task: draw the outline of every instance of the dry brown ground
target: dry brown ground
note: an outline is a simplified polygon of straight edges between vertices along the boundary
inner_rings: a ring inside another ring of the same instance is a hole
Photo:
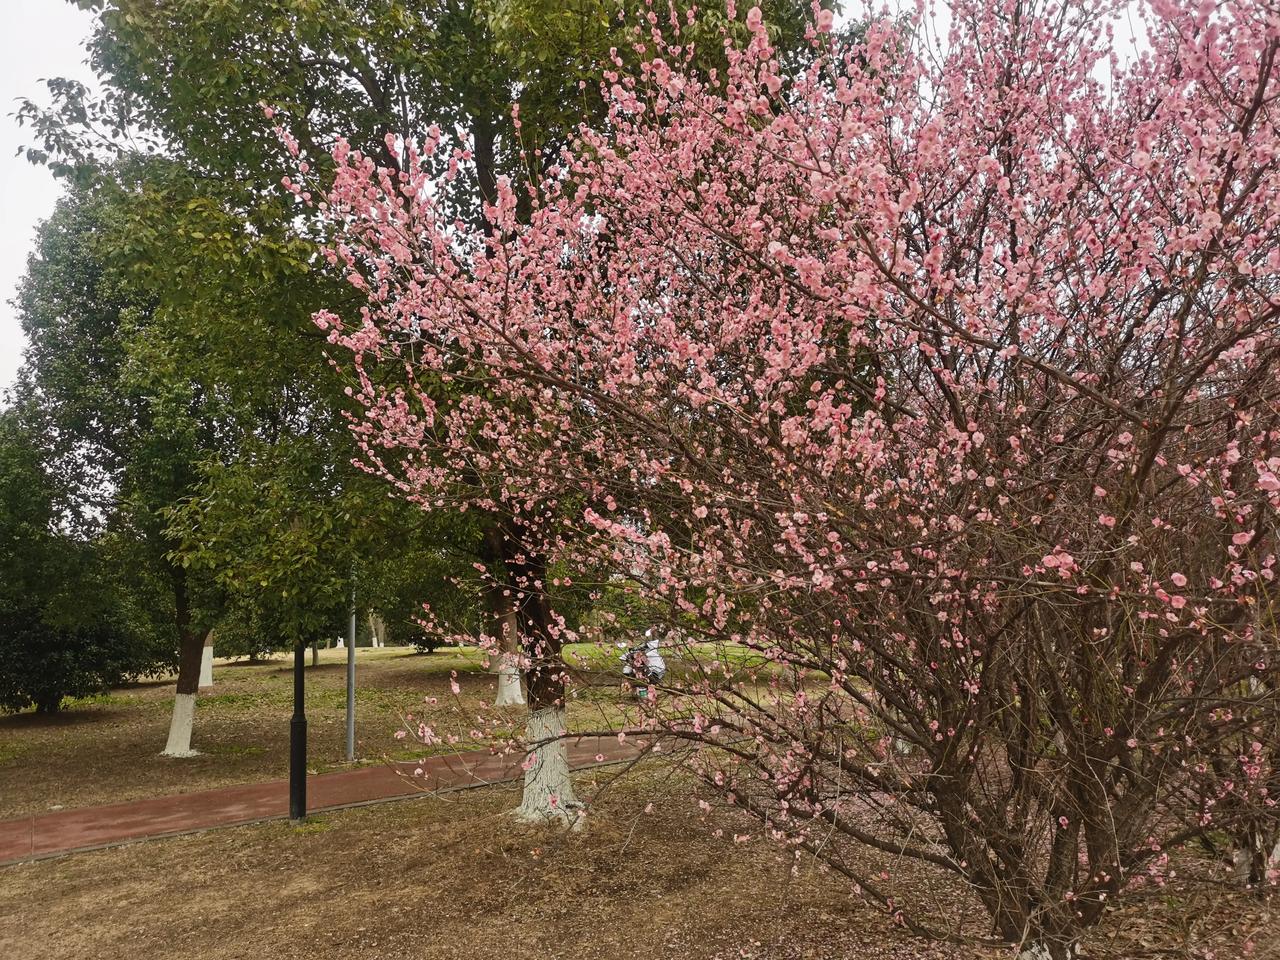
[[[515,800],[511,790],[496,788],[343,811],[297,828],[281,823],[234,828],[0,869],[0,957],[28,960],[234,960],[330,960],[400,958],[488,960],[669,958],[673,960],[991,960],[1008,954],[927,943],[911,938],[851,895],[848,886],[805,861],[794,876],[771,844],[716,840],[678,783],[648,773],[610,787],[593,807],[585,835],[516,831],[502,812]],[[1277,925],[1265,907],[1211,892],[1166,891],[1137,901],[1093,939],[1088,957],[1118,960],[1161,957],[1242,958],[1252,941],[1254,959],[1275,960]],[[586,796],[601,782],[598,775],[579,784]]]
[[[656,786],[649,780],[606,793],[585,835],[514,831],[501,811],[512,803],[511,791],[492,789],[346,811],[301,828],[270,824],[153,842],[9,868],[0,873],[0,956],[52,960],[166,957],[170,960],[240,958],[577,958],[583,960],[622,958],[970,958],[974,953],[914,942],[889,929],[881,918],[822,885],[811,869],[793,880],[769,847],[742,848],[712,838],[679,798],[668,795],[650,815],[642,813]]]
[[[0,960],[148,960],[423,958],[623,960],[627,958],[801,960],[982,960],[1007,954],[916,941],[852,895],[848,884],[803,861],[796,875],[774,846],[757,840],[742,845],[713,836],[754,829],[720,811],[707,823],[682,780],[652,767],[614,784],[602,770],[581,779],[580,795],[597,796],[585,836],[516,831],[502,812],[515,802],[511,789],[495,788],[334,813],[298,828],[282,823],[228,829],[0,869]],[[219,668],[217,689],[201,703],[195,744],[206,753],[192,762],[167,761],[155,756],[166,734],[171,686],[133,686],[50,723],[19,716],[0,720],[0,816],[284,775],[290,690],[286,662],[261,666]],[[1088,956],[1097,960],[1168,958],[1280,960],[1280,920],[1275,906],[1199,882],[1133,897],[1090,939]],[[401,746],[391,738],[401,711],[417,709],[424,695],[442,699],[436,716],[461,731],[477,701],[492,696],[493,678],[478,672],[474,654],[444,652],[428,657],[362,649],[360,735],[365,755],[393,753]],[[338,760],[342,750],[343,682],[338,650],[308,676],[313,758],[320,767]],[[897,869],[894,881],[928,891],[956,915],[979,915],[965,896],[945,879]],[[609,705],[607,692],[573,706],[579,726],[592,726]],[[456,669],[463,696],[449,700],[449,674]]]

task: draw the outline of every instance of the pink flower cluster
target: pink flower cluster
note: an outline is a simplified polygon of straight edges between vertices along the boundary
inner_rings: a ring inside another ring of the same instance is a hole
[[[1224,793],[1211,770],[1275,712],[1274,607],[1280,455],[1280,146],[1275,113],[1280,22],[1269,3],[1153,4],[1143,12],[1149,48],[1122,68],[1109,49],[1115,4],[955,0],[949,35],[934,44],[928,23],[869,15],[857,40],[833,45],[826,14],[812,31],[813,61],[797,73],[781,64],[757,7],[746,14],[747,44],[726,43],[727,71],[697,75],[680,21],[637,26],[638,74],[616,62],[605,78],[610,118],[547,163],[536,184],[500,183],[483,229],[456,221],[417,159],[445,147],[436,132],[400,173],[340,146],[326,212],[340,235],[330,257],[368,298],[360,316],[316,318],[348,360],[364,414],[353,425],[366,465],[425,508],[478,510],[518,519],[537,552],[625,588],[680,624],[693,670],[668,714],[652,701],[650,728],[720,748],[702,767],[709,783],[800,848],[822,834],[952,868],[972,882],[1005,936],[1070,937],[1152,862]],[[903,905],[824,840],[822,849],[874,900]],[[1253,792],[1271,764],[1250,752],[1243,770]],[[1229,719],[1217,710],[1226,698],[1245,704]]]

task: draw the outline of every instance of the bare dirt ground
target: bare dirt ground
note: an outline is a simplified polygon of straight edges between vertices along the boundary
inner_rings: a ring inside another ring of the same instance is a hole
[[[504,813],[517,800],[513,788],[498,787],[327,814],[299,828],[281,823],[226,829],[0,869],[0,958],[19,960],[174,960],[403,958],[496,960],[669,958],[675,960],[987,960],[1009,952],[922,942],[855,897],[849,884],[807,860],[793,861],[730,811],[700,812],[682,776],[648,765],[621,781],[606,769],[581,776],[578,795],[593,799],[589,828],[583,835],[517,830]],[[195,742],[204,755],[189,762],[158,758],[167,731],[170,685],[134,685],[47,722],[28,715],[0,719],[0,816],[284,776],[290,699],[289,666],[284,660],[260,666],[218,667],[216,689],[200,703]],[[1135,895],[1088,940],[1089,960],[1280,960],[1280,910],[1222,885],[1178,883]],[[434,721],[465,736],[469,713],[494,692],[474,652],[442,651],[428,657],[361,649],[360,738],[365,757],[405,753],[393,734],[404,711],[419,710],[425,696],[441,702]],[[342,753],[344,692],[339,650],[308,674],[313,766],[334,766]],[[893,882],[927,890],[958,917],[979,915],[971,902],[948,879],[900,871]],[[585,728],[609,721],[610,698],[604,689],[571,707],[575,724]]]
[[[146,843],[0,869],[0,957],[40,960],[104,960],[162,957],[172,960],[404,958],[655,960],[989,960],[1009,953],[929,943],[913,938],[852,895],[847,884],[803,860],[795,872],[769,842],[716,839],[690,802],[680,781],[646,773],[610,786],[595,803],[585,834],[516,830],[503,812],[516,800],[512,789],[494,788],[339,812],[297,828],[279,822]],[[1092,940],[1087,957],[1111,960],[1165,957],[1275,960],[1277,927],[1272,909],[1243,898],[1168,889],[1132,903]],[[592,795],[608,774],[598,773],[580,781],[580,794]],[[727,834],[737,825],[721,819]]]
[[[815,875],[792,879],[768,847],[747,850],[711,837],[676,796],[660,797],[653,813],[642,812],[655,791],[633,783],[605,794],[585,835],[515,831],[502,812],[514,802],[512,791],[498,788],[347,811],[300,828],[271,824],[161,841],[11,868],[0,874],[0,956],[37,960],[134,957],[199,958],[578,958],[847,957],[956,958],[974,955],[896,937],[883,920],[834,891],[824,892]]]

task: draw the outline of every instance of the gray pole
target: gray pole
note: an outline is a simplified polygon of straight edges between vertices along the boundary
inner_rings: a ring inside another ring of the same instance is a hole
[[[350,762],[355,760],[355,659],[356,625],[355,589],[353,584],[347,647],[347,699],[346,728],[346,760]]]

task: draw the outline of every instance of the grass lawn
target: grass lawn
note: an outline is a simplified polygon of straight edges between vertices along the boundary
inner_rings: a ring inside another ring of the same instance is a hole
[[[137,683],[94,698],[69,702],[60,714],[44,717],[31,712],[0,716],[0,820],[57,809],[110,803],[287,776],[289,725],[292,708],[292,659],[282,657],[262,664],[216,662],[214,686],[199,695],[192,744],[201,756],[179,760],[159,756],[166,740],[173,697],[173,678]],[[357,672],[357,756],[376,763],[386,757],[405,759],[422,754],[393,737],[405,714],[428,714],[437,731],[462,737],[451,749],[466,749],[480,713],[492,724],[495,712],[480,705],[496,696],[496,677],[483,669],[478,650],[446,649],[420,656],[408,648],[359,648]],[[320,650],[320,666],[307,668],[306,708],[309,724],[309,765],[314,772],[342,767],[345,747],[345,650]],[[622,698],[614,686],[592,689],[571,706],[571,721],[579,730],[610,725],[619,717]],[[512,730],[523,728],[523,710],[507,712]],[[449,683],[455,674],[461,693],[454,697]]]
[[[287,776],[289,721],[292,711],[292,659],[283,655],[265,663],[216,661],[214,686],[199,693],[192,745],[201,755],[187,760],[160,757],[168,732],[174,689],[174,677],[136,683],[97,697],[68,702],[60,714],[45,717],[31,712],[0,716],[0,819],[75,807],[104,804]],[[438,734],[459,739],[440,748],[451,751],[489,743],[473,743],[472,731],[521,733],[524,709],[497,711],[489,705],[496,695],[497,677],[484,669],[480,652],[473,648],[445,648],[423,656],[406,647],[357,649],[357,756],[367,762],[418,757],[425,751],[393,737],[407,715],[427,719]],[[579,731],[617,729],[635,707],[620,688],[620,663],[612,651],[585,643],[565,648],[577,678],[569,708],[570,728]],[[307,668],[308,758],[313,772],[345,767],[345,649],[320,650],[320,665]],[[459,684],[460,694],[452,694],[453,679]]]

